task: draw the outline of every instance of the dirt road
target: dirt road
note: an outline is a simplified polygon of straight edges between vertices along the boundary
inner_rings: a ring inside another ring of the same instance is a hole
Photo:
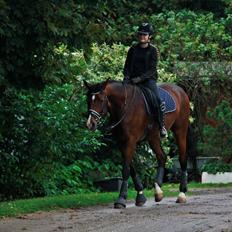
[[[195,191],[196,196],[189,196],[187,204],[175,204],[175,198],[166,198],[160,203],[155,203],[153,199],[149,199],[145,206],[139,208],[134,206],[134,203],[129,203],[126,209],[112,209],[112,205],[84,208],[72,210],[63,210],[48,212],[43,212],[22,216],[18,218],[8,218],[0,220],[0,232],[20,232],[24,231],[37,232],[83,232],[87,231],[104,232],[150,232],[154,231],[163,232],[175,232],[179,231],[188,232],[212,231],[219,232],[232,232],[232,189],[209,189],[211,190]]]

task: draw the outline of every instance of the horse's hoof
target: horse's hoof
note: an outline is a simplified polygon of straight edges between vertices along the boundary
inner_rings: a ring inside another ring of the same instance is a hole
[[[143,206],[146,202],[146,201],[142,202],[136,202],[135,205],[139,207]]]
[[[176,201],[176,203],[186,203],[186,199],[185,199],[178,197]]]
[[[156,182],[155,184],[155,200],[156,202],[160,202],[163,198],[163,192],[160,187]]]
[[[176,201],[176,203],[186,203],[187,199],[186,201],[186,195],[182,192],[181,192],[178,197]]]
[[[118,203],[114,203],[114,208],[117,209],[121,209],[126,208],[126,205],[124,204]]]
[[[160,202],[163,198],[163,193],[159,193],[158,195],[156,192],[155,196],[155,200],[156,202]]]
[[[142,194],[137,194],[135,205],[138,206],[143,206],[146,202],[147,201],[146,197]]]
[[[117,209],[127,208],[126,207],[126,200],[124,198],[120,197],[114,204],[114,208]]]

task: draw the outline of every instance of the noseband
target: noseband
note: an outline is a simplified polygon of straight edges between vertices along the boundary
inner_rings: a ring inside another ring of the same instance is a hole
[[[91,116],[92,116],[97,120],[95,121],[99,121],[101,119],[101,115],[96,111],[92,109],[89,110]]]

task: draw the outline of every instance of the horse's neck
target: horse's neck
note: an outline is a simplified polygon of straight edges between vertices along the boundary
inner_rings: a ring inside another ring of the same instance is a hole
[[[111,106],[111,110],[114,111],[119,111],[124,109],[125,105],[129,100],[131,96],[131,88],[133,88],[129,86],[125,86],[120,83],[115,82],[108,85],[106,91],[107,89],[107,95]]]

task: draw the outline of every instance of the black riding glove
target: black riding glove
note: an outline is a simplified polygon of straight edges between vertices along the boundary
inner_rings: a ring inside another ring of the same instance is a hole
[[[133,84],[136,84],[142,81],[143,80],[139,77],[134,77],[136,78],[132,78],[131,80]]]

